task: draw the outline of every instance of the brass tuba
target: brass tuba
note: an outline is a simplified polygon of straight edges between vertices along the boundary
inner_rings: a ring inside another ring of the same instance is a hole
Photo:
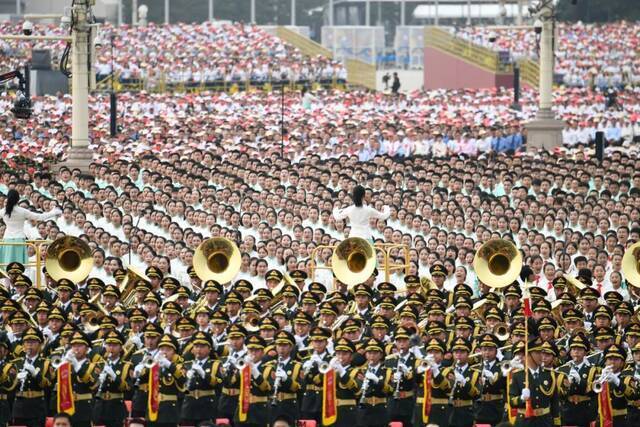
[[[125,307],[129,307],[133,304],[135,297],[135,291],[136,285],[139,281],[143,281],[147,283],[151,283],[151,280],[141,271],[131,265],[127,267],[127,274],[122,282],[119,287],[121,294],[121,300],[124,306]]]
[[[351,287],[364,282],[370,278],[376,266],[376,261],[375,249],[371,243],[364,239],[357,237],[352,237],[343,241],[334,249],[331,260],[332,270],[337,279]]]
[[[640,287],[640,242],[633,245],[626,250],[623,257],[622,262],[622,269],[625,278],[628,284],[635,287]]]
[[[518,278],[523,264],[522,255],[515,245],[509,241],[502,239],[491,239],[481,246],[476,253],[473,263],[474,269],[479,280],[492,288],[502,288],[508,286]]]
[[[93,259],[90,247],[85,241],[79,238],[71,236],[66,236],[55,240],[47,248],[45,264],[47,272],[53,280],[57,281],[64,278],[69,280],[75,284],[82,282],[88,277],[93,267]]]
[[[206,240],[201,243],[196,250],[193,257],[193,266],[196,274],[203,282],[209,280],[214,280],[222,284],[229,282],[237,275],[241,267],[241,254],[236,244],[230,240],[222,237],[214,237]]]

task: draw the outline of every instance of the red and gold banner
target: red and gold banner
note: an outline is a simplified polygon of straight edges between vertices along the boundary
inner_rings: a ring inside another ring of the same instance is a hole
[[[609,382],[603,382],[602,391],[598,395],[600,425],[600,427],[613,427],[613,411],[612,404],[609,391]]]
[[[149,371],[148,388],[148,414],[149,420],[153,422],[157,421],[158,417],[159,406],[160,400],[160,366],[157,364],[153,364]]]
[[[240,371],[240,387],[238,407],[239,419],[240,422],[246,422],[250,405],[251,391],[251,367],[247,363]]]
[[[64,362],[58,367],[57,374],[57,412],[64,412],[71,416],[75,415],[75,407],[73,394],[71,366],[69,362]]]
[[[431,385],[432,381],[432,373],[431,369],[427,369],[424,373],[423,386],[423,396],[424,394],[422,409],[422,419],[424,424],[428,423],[432,405],[431,395],[432,391]]]
[[[336,375],[335,370],[331,369],[323,375],[323,387],[322,394],[323,392],[322,407],[322,421],[323,425],[331,425],[335,423],[337,418],[336,380]]]

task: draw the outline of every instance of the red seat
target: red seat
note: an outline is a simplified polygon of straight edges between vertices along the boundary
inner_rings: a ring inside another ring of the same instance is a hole
[[[132,407],[132,403],[131,400],[125,400],[124,403],[128,414],[131,414]],[[45,426],[48,427],[50,426]]]
[[[402,427],[403,425],[403,423],[401,422],[390,422],[389,425],[389,427]]]
[[[217,419],[216,420],[216,424],[225,425],[231,425],[230,420],[226,418],[219,418]]]
[[[317,426],[317,422],[314,420],[299,420],[298,423],[298,427],[315,427]]]
[[[45,427],[52,427],[53,425],[53,417],[47,417],[45,421]]]

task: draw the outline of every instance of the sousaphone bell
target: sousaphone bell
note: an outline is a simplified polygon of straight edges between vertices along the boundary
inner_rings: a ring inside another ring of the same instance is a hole
[[[85,280],[90,273],[93,267],[93,259],[91,249],[87,243],[79,238],[71,236],[66,236],[55,240],[47,248],[45,264],[47,272],[54,281],[58,281],[62,279],[67,279],[76,284]]]
[[[214,237],[206,240],[201,243],[196,250],[193,257],[193,266],[196,274],[203,282],[209,280],[214,280],[221,284],[229,282],[238,274],[241,266],[241,254],[236,244],[228,239],[220,237]]]
[[[121,295],[121,300],[126,308],[132,305],[135,298],[135,289],[137,284],[141,281],[151,284],[151,279],[146,276],[144,272],[140,271],[137,267],[130,265],[127,268],[127,273],[125,277],[119,286],[119,288]]]
[[[514,282],[519,276],[523,262],[521,253],[512,242],[502,239],[491,239],[481,246],[476,253],[473,263],[475,273],[480,281],[492,288],[502,288],[507,286]]]
[[[370,278],[376,266],[376,256],[374,246],[365,239],[357,237],[351,237],[341,242],[334,250],[331,258],[332,270],[337,279],[351,287],[364,282]]]
[[[640,242],[633,245],[626,250],[623,256],[622,263],[622,269],[625,278],[628,284],[635,287],[640,287]]]

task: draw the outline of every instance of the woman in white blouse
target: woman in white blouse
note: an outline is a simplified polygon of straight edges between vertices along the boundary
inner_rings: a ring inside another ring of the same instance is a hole
[[[370,219],[373,218],[386,220],[390,215],[390,208],[387,206],[384,207],[382,213],[374,208],[364,204],[366,191],[362,186],[359,185],[354,188],[352,195],[353,205],[343,209],[337,208],[333,210],[333,215],[336,220],[349,219],[350,227],[349,237],[358,237],[372,241],[372,229],[369,223]]]
[[[53,209],[49,212],[39,214],[23,208],[17,205],[20,199],[20,194],[14,189],[8,191],[5,207],[0,210],[0,215],[6,226],[2,241],[8,243],[25,243],[25,224],[27,220],[32,220],[43,221],[60,216],[61,212],[58,208]],[[27,261],[27,255],[26,246],[14,245],[5,246],[1,244],[0,249],[0,262],[3,265],[13,262],[18,262],[24,265]]]

